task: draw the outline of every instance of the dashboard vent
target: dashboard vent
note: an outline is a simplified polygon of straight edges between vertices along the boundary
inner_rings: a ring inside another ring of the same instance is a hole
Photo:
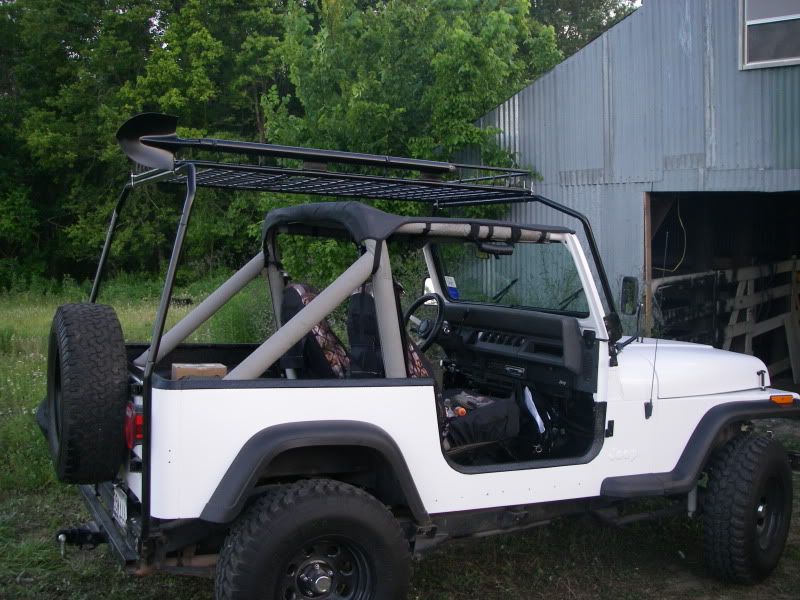
[[[521,347],[525,344],[526,340],[523,336],[502,334],[498,332],[484,331],[480,331],[477,338],[479,342],[493,344],[510,347]]]

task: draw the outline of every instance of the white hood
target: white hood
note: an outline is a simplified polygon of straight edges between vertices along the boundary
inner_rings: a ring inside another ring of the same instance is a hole
[[[653,362],[655,357],[655,371],[654,394],[659,398],[671,398],[717,394],[759,388],[762,382],[759,371],[765,371],[763,385],[768,386],[770,382],[766,367],[762,361],[753,356],[721,350],[705,345],[659,339],[657,353],[654,338],[645,338],[643,342],[632,342],[619,354],[620,378],[624,388],[630,383],[640,390],[643,377],[642,369],[648,369],[647,376],[651,378]]]

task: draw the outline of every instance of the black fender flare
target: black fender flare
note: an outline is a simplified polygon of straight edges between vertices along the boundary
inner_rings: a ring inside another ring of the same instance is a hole
[[[305,447],[322,446],[361,446],[373,449],[384,457],[393,470],[405,496],[410,510],[418,523],[426,523],[429,518],[402,454],[396,443],[386,431],[372,424],[356,421],[337,420],[333,421],[312,421],[277,425],[266,428],[253,435],[243,446],[231,464],[202,511],[199,519],[215,523],[229,523],[239,515],[259,478],[275,457],[288,450]]]
[[[728,426],[736,422],[772,418],[800,418],[800,402],[796,401],[790,406],[777,405],[769,400],[728,402],[711,408],[700,420],[689,440],[675,467],[670,472],[642,474],[605,478],[601,485],[601,496],[616,498],[632,498],[646,496],[661,496],[687,493],[694,488],[714,448],[718,435]]]

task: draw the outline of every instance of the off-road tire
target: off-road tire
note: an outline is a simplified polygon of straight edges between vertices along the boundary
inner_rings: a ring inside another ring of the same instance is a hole
[[[779,442],[763,435],[743,434],[730,441],[718,450],[710,462],[708,470],[709,480],[703,507],[704,514],[703,521],[704,551],[707,568],[719,579],[746,584],[758,582],[771,573],[778,563],[784,548],[789,528],[792,508],[792,483],[791,470],[785,451]]]
[[[65,483],[88,484],[111,480],[116,476],[122,461],[125,446],[124,423],[128,394],[127,360],[122,329],[114,311],[110,306],[91,304],[68,304],[58,307],[53,320],[50,334],[48,358],[47,435],[57,477]]]
[[[398,522],[387,508],[372,496],[356,487],[341,482],[323,479],[313,479],[275,487],[255,501],[242,515],[232,527],[221,551],[216,569],[215,591],[217,600],[287,600],[309,598],[360,600],[400,600],[406,597],[410,567],[409,545]],[[319,545],[326,550],[318,557],[325,569],[331,567],[330,592],[311,591],[311,596],[296,591],[301,582],[299,578],[310,569],[319,554]],[[352,555],[350,572],[362,569],[345,581],[346,565],[338,564],[345,551]],[[341,587],[349,581],[351,588]],[[324,556],[328,551],[333,558]]]

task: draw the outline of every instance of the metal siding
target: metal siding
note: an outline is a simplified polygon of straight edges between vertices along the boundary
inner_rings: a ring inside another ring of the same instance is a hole
[[[584,212],[592,222],[614,292],[618,295],[623,275],[644,275],[643,200],[645,191],[779,191],[800,189],[800,66],[739,70],[739,12],[736,0],[647,0],[640,9],[483,118],[481,122],[506,130],[499,139],[505,148],[516,152],[519,163],[537,170],[543,178],[533,184],[535,191]],[[517,221],[562,223],[577,229],[576,224],[560,218],[536,205],[512,207],[510,216]]]
[[[746,190],[769,183],[771,192],[789,189],[795,184],[793,172],[758,175],[760,169],[790,170],[800,168],[800,66],[747,70],[738,69],[738,4],[732,0],[649,0],[636,12],[486,116],[480,122],[503,129],[499,142],[518,155],[520,162],[537,170],[548,184],[587,185],[649,181],[664,190],[661,181],[707,181],[703,174],[668,176],[667,171],[744,169],[737,179],[750,182]],[[727,172],[718,179],[730,181]]]
[[[555,119],[555,114],[551,107],[557,104],[556,84],[551,85],[530,86],[520,94],[526,99],[528,119],[523,123],[523,149],[521,158],[524,158],[524,165],[535,169],[542,177],[544,181],[558,182],[559,154],[558,124]],[[555,74],[552,72],[542,78],[555,78]],[[536,162],[531,161],[536,156]]]
[[[661,81],[662,100],[661,105],[662,134],[661,143],[664,170],[679,170],[706,166],[705,161],[704,111],[697,108],[704,105],[704,3],[696,0],[676,1],[675,6],[657,2],[653,8],[658,10],[657,18],[661,26],[657,33],[658,49],[662,56]]]
[[[741,71],[739,67],[738,46],[738,11],[731,0],[706,0],[707,39],[707,62],[712,66],[711,91],[710,103],[714,109],[713,130],[708,134],[714,137],[714,157],[706,163],[709,167],[724,170],[753,167],[767,168],[770,162],[765,152],[767,141],[764,137],[770,134],[765,126],[767,119],[763,87],[764,69]]]
[[[541,118],[557,124],[557,128],[550,130],[549,143],[558,140],[557,165],[554,170],[558,173],[559,179],[548,178],[548,182],[555,183],[560,181],[568,185],[591,182],[584,179],[594,170],[602,169],[604,164],[603,113],[602,44],[592,44],[579,56],[575,55],[554,70],[555,103],[547,107],[547,112],[541,113]]]
[[[769,92],[770,114],[770,121],[767,125],[771,132],[770,146],[766,150],[772,155],[774,167],[778,169],[800,169],[800,66],[789,68],[775,68],[764,70],[765,89]]]
[[[660,38],[660,30],[656,20],[647,17],[647,13],[638,11],[607,32],[611,110],[610,168],[614,182],[639,182],[656,180],[660,173],[661,119],[653,116],[661,114],[661,54],[657,51]],[[642,52],[649,46],[655,47],[656,52]]]

